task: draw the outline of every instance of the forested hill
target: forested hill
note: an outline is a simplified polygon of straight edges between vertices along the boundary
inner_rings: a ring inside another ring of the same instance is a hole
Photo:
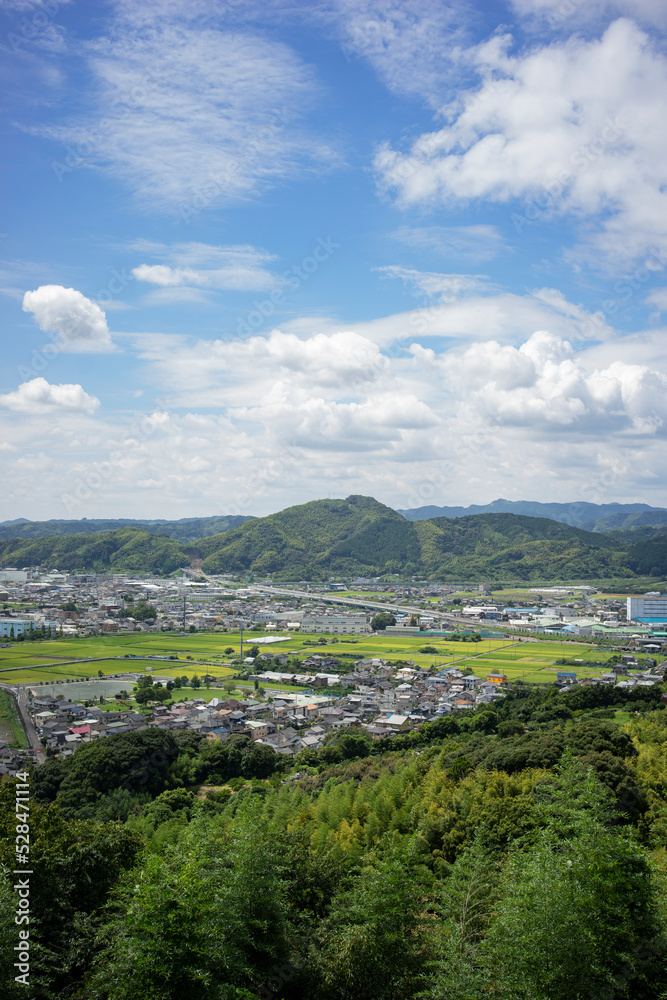
[[[662,699],[664,684],[649,689],[591,686],[561,692],[520,686],[492,704],[442,716],[411,731],[374,741],[361,726],[329,729],[321,745],[287,757],[241,733],[214,741],[199,733],[148,728],[84,743],[69,758],[52,758],[29,774],[30,805],[11,779],[0,782],[0,963],[3,1000],[576,1000],[658,1000],[667,996],[667,914],[665,904],[665,850],[667,846],[667,714]],[[30,820],[30,989],[13,980],[17,953],[17,821],[19,800]]]
[[[244,522],[250,518],[241,515],[186,518],[176,520],[94,519],[68,520],[54,519],[46,521],[33,521],[22,519],[0,522],[0,540],[13,539],[34,539],[57,535],[88,535],[117,530],[121,528],[137,528],[155,535],[165,536],[186,544],[214,534],[219,534]]]
[[[131,527],[88,535],[52,536],[34,540],[14,539],[0,542],[0,566],[42,566],[64,570],[139,571],[167,574],[200,558],[204,573],[252,573],[272,576],[278,580],[324,580],[333,574],[375,576],[389,574],[416,575],[444,581],[483,579],[487,581],[520,581],[612,579],[667,576],[667,533],[646,541],[632,532],[592,533],[549,519],[501,513],[408,522],[397,512],[366,496],[351,496],[344,500],[324,499],[296,506],[266,517],[249,519],[235,528],[201,540],[192,547]]]
[[[377,576],[389,573],[424,575],[440,580],[483,579],[493,580],[582,579],[664,574],[667,570],[667,541],[634,544],[631,533],[617,533],[613,536],[585,531],[552,520],[508,514],[493,514],[410,522],[370,497],[352,496],[344,500],[319,500],[248,522],[229,532],[203,540],[197,547],[204,558],[203,570],[210,573],[251,571],[284,579],[323,579],[334,573]]]
[[[51,536],[37,539],[13,539],[0,542],[0,565],[18,567],[40,566],[65,571],[93,570],[99,572],[143,572],[165,575],[190,564],[190,558],[181,544],[169,538],[157,536],[135,528],[129,527],[90,535]]]

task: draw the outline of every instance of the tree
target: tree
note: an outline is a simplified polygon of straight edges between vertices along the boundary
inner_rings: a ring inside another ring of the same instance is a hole
[[[192,687],[196,690],[200,688],[201,686],[201,681],[199,677],[195,674],[192,679],[191,684]]]
[[[126,880],[87,993],[89,1000],[143,1000],[147,997],[186,1000],[251,1000],[256,997],[255,984],[269,982],[282,957],[287,954],[285,884],[289,879],[277,850],[248,823],[239,823],[233,836],[223,839],[208,836],[203,822],[193,822],[180,850],[146,856],[140,875]]]
[[[396,624],[396,619],[394,615],[388,612],[381,612],[374,616],[371,621],[371,629],[376,632],[385,630],[387,626]]]
[[[230,655],[234,653],[234,651],[233,647],[229,646],[224,649],[224,654],[226,655]]]
[[[404,1000],[415,995],[423,981],[426,924],[424,903],[430,880],[426,871],[417,872],[401,852],[389,849],[388,843],[384,850],[371,855],[347,890],[335,896],[328,916],[320,925],[317,935],[321,950],[312,952],[310,974],[314,982],[310,995],[320,1000]]]

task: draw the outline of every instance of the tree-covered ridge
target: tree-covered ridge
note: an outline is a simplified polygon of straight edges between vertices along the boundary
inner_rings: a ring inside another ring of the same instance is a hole
[[[411,521],[372,498],[354,495],[344,500],[317,500],[266,517],[250,519],[230,530],[200,540],[195,548],[131,527],[89,535],[55,536],[31,540],[13,539],[0,542],[0,565],[26,566],[39,565],[66,570],[129,571],[167,574],[201,557],[204,573],[251,573],[274,576],[277,580],[326,579],[333,574],[425,576],[444,581],[475,579],[513,581],[609,579],[667,575],[667,534],[646,541],[630,532],[594,533],[546,519],[502,513]]]
[[[135,528],[122,528],[118,530],[89,535],[52,536],[31,540],[13,539],[0,542],[0,564],[6,566],[42,566],[64,570],[125,571],[167,574],[191,562],[181,544],[168,538],[157,536]]]
[[[204,518],[185,518],[173,521],[163,520],[119,519],[85,519],[77,520],[55,519],[47,521],[37,521],[19,520],[0,523],[0,540],[15,539],[33,539],[56,535],[64,535],[97,534],[129,527],[146,531],[151,534],[168,537],[185,544],[193,542],[210,535],[221,533],[246,521],[248,517],[241,515],[224,516]]]
[[[631,533],[612,536],[590,532],[547,519],[502,513],[408,522],[371,498],[351,497],[346,500],[322,500],[292,508],[275,515],[251,521],[227,533],[204,540],[198,547],[204,557],[203,568],[209,573],[250,571],[275,575],[279,579],[322,579],[333,573],[426,575],[443,581],[482,577],[489,580],[587,579],[605,577],[630,577],[644,570],[643,548],[634,545]],[[667,556],[658,545],[653,548],[657,554],[651,569],[667,572]]]
[[[31,864],[35,884],[31,1000],[361,1000],[657,1000],[667,989],[667,917],[664,879],[667,836],[667,712],[660,700],[663,691],[591,687],[563,693],[525,688],[497,702],[378,743],[353,730],[330,732],[322,749],[285,759],[239,735],[213,744],[198,734],[149,731],[108,737],[37,769],[31,776]],[[7,872],[0,885],[0,956],[9,1000],[25,995],[11,984],[13,953],[13,784],[0,783],[0,860]],[[620,726],[612,718],[619,707],[633,720]]]

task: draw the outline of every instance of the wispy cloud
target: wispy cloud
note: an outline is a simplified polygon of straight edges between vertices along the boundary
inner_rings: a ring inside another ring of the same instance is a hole
[[[385,85],[392,91],[405,95],[420,97],[436,109],[442,104],[451,82],[467,65],[466,50],[470,43],[470,5],[459,0],[444,3],[440,0],[414,0],[409,4],[396,0],[335,0],[330,4],[324,4],[336,22],[344,51],[369,62]]]
[[[479,262],[493,259],[502,251],[506,249],[506,243],[496,226],[485,224],[452,227],[434,226],[411,227],[403,226],[389,234],[391,239],[418,250],[425,250],[445,258],[453,256]]]
[[[157,264],[140,264],[131,270],[136,279],[166,288],[185,286],[241,291],[270,290],[279,284],[279,278],[266,269],[265,265],[274,260],[275,256],[257,248],[245,245],[231,246],[215,246],[194,242],[182,243],[171,246],[139,240],[130,245],[131,250],[165,262]]]
[[[86,114],[72,118],[67,124],[40,128],[40,134],[68,143],[81,150],[79,167],[101,167],[126,184],[144,209],[195,211],[252,197],[263,188],[302,171],[327,169],[341,162],[336,151],[301,124],[322,95],[313,71],[287,46],[244,30],[226,30],[213,8],[206,19],[200,10],[169,2],[161,5],[161,17],[155,18],[155,5],[120,5],[108,36],[89,42],[84,50],[92,77],[94,102]],[[151,9],[148,24],[138,15]]]
[[[431,298],[437,297],[441,302],[451,302],[466,293],[478,292],[489,287],[488,279],[484,276],[460,274],[445,274],[434,272],[424,272],[397,265],[377,267],[376,270],[391,278],[399,279],[410,285],[419,293]]]

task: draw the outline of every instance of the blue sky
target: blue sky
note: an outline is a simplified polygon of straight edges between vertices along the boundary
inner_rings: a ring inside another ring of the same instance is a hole
[[[0,315],[3,333],[0,408],[3,483],[0,518],[177,517],[234,513],[263,514],[315,498],[364,492],[394,507],[490,502],[494,498],[667,504],[665,436],[667,423],[667,133],[665,129],[667,8],[657,0],[513,0],[503,3],[367,0],[324,0],[312,3],[170,0],[101,2],[6,0],[0,5],[4,164],[0,251]]]

